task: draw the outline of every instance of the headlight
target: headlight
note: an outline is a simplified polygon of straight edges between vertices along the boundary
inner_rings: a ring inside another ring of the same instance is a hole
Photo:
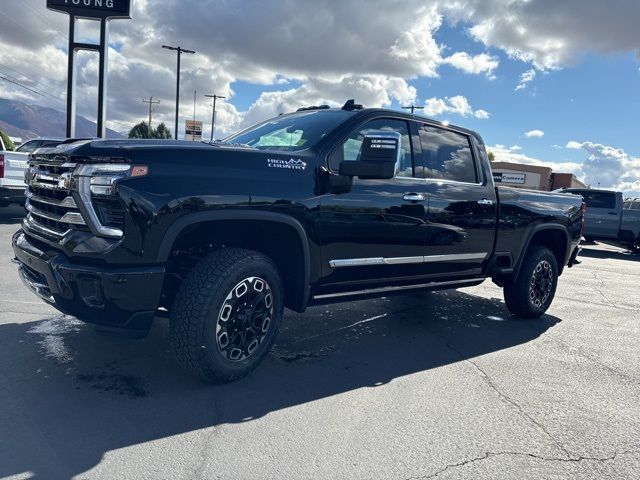
[[[121,163],[96,163],[78,165],[73,173],[72,182],[72,189],[77,192],[89,218],[88,223],[97,234],[104,236],[118,238],[123,236],[122,229],[103,225],[96,213],[92,199],[95,198],[97,203],[100,198],[115,198],[117,191],[117,185],[118,181],[126,178],[146,176],[148,172],[148,167],[143,165],[133,165]]]

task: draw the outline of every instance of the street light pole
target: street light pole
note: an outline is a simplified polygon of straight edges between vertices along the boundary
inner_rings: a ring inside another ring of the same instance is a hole
[[[175,125],[175,139],[178,140],[179,116],[180,90],[180,77],[181,57],[181,53],[194,54],[197,52],[190,50],[184,49],[179,46],[177,47],[162,45],[162,48],[165,49],[177,52],[177,77],[176,100]]]
[[[213,98],[213,108],[212,119],[211,138],[211,142],[213,142],[214,138],[215,121],[216,113],[216,100],[219,99],[226,99],[226,97],[213,94],[215,95],[205,95],[205,97],[209,98]]]

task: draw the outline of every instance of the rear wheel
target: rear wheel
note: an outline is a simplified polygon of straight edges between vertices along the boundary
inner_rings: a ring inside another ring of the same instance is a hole
[[[556,291],[558,279],[558,268],[556,258],[549,249],[541,246],[533,246],[528,249],[517,279],[513,281],[504,283],[504,296],[506,305],[510,312],[524,318],[537,318],[544,314],[552,303]]]
[[[267,257],[255,251],[225,247],[204,258],[189,274],[180,287],[172,309],[170,332],[172,347],[179,363],[205,380],[217,383],[229,382],[245,376],[258,365],[270,349],[275,339],[283,313],[283,297],[280,276],[274,263]]]

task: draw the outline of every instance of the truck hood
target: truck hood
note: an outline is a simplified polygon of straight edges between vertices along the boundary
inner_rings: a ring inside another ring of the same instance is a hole
[[[209,154],[216,151],[225,152],[235,151],[244,153],[261,151],[242,144],[232,144],[221,142],[210,143],[169,140],[143,140],[139,139],[125,140],[111,140],[91,139],[60,145],[55,147],[38,149],[35,155],[76,157],[75,160],[81,162],[91,156],[92,163],[101,160],[108,161],[113,158],[118,158],[131,160],[134,155],[137,159],[140,155],[147,157],[152,153],[171,152],[172,156],[197,152],[204,154]]]

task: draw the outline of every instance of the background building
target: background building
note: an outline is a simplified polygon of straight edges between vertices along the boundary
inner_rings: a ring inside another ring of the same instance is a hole
[[[586,185],[578,180],[575,175],[568,173],[554,173],[550,167],[546,167],[522,164],[503,162],[492,162],[491,165],[495,184],[500,185],[537,190],[548,191],[564,188],[586,188]]]

